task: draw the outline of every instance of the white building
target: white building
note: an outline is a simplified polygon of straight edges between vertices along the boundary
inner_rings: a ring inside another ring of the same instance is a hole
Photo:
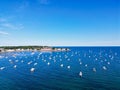
[[[0,48],[0,52],[4,52],[4,48]]]

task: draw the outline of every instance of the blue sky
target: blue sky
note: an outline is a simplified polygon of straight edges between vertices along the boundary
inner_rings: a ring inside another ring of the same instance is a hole
[[[120,0],[0,0],[0,46],[7,45],[38,45],[57,46],[107,46],[120,45]]]

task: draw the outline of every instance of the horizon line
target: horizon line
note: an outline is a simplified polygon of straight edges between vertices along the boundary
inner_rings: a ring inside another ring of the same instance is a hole
[[[0,45],[0,47],[15,46],[43,46],[56,47],[120,47],[120,45]]]

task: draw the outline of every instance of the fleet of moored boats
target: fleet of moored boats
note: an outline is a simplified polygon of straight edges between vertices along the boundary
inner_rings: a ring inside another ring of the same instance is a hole
[[[103,62],[107,62],[106,67],[104,64],[102,67],[103,70],[107,70],[107,65],[108,65],[112,64],[109,62],[114,59],[114,56],[117,56],[117,53],[113,54],[115,55],[110,55],[106,54],[109,58],[109,60],[105,59],[106,58],[102,59],[101,59],[95,55],[91,56],[91,55],[86,56],[88,55],[84,54],[84,58],[85,57],[89,58],[94,57],[94,61],[98,61],[102,63]],[[57,62],[56,57],[59,57],[59,62],[62,62],[62,57],[61,59],[62,55],[59,55],[59,52],[56,56],[52,56],[52,53],[51,56],[48,57],[49,56],[45,55],[43,57],[42,52],[40,52],[37,57],[36,60],[40,59],[44,62],[47,63],[48,66],[51,65],[51,62],[49,62],[45,59],[44,59],[46,56],[49,60],[53,60],[54,64],[55,63]],[[72,57],[73,57],[77,55],[80,56],[80,52],[72,52],[71,55],[70,57],[68,56],[69,51],[68,53],[67,51],[65,55],[64,53],[64,58],[67,59],[68,62],[71,61],[71,58],[69,58]],[[17,65],[16,63],[15,65],[14,62],[17,62],[15,63],[19,62],[24,63],[24,60],[19,61],[21,60],[12,60],[10,59],[8,60],[10,64],[14,64],[14,66],[12,67],[15,69],[20,66]],[[35,66],[39,64],[36,62],[33,64],[33,67],[30,68],[30,72],[34,72],[36,68],[34,66]],[[65,63],[60,63],[60,67],[67,67],[65,68],[70,69],[74,66],[71,67],[71,65],[67,65],[67,66],[63,64]],[[0,72],[1,71],[7,68],[7,66],[5,67],[6,66],[1,66],[0,68]],[[8,56],[0,55],[0,59],[4,58],[8,59]],[[79,65],[83,65],[82,61],[79,57],[78,61]],[[80,71],[79,74],[80,77],[82,77],[84,73],[85,72]],[[33,63],[33,60],[31,60],[26,63],[29,65]],[[93,72],[97,72],[97,71],[96,67],[93,67],[92,70]],[[33,57],[35,54],[35,52],[31,52],[30,56]],[[12,57],[17,58],[17,54],[13,54]],[[85,65],[84,63],[84,67],[86,67],[86,68],[90,66],[86,63]],[[27,57],[25,54],[24,56],[27,58]],[[101,54],[101,52],[99,53]],[[99,56],[101,57],[101,55]],[[19,56],[19,53],[18,54]]]

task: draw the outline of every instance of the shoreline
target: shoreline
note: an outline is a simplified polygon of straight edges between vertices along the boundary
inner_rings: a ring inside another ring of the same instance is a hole
[[[31,51],[36,52],[34,51],[47,52],[57,52],[66,51],[70,51],[70,49],[68,48],[58,48],[54,47],[42,46],[16,46],[18,47],[14,46],[3,46],[5,47],[0,47],[0,53],[9,52],[18,52],[27,51]]]

